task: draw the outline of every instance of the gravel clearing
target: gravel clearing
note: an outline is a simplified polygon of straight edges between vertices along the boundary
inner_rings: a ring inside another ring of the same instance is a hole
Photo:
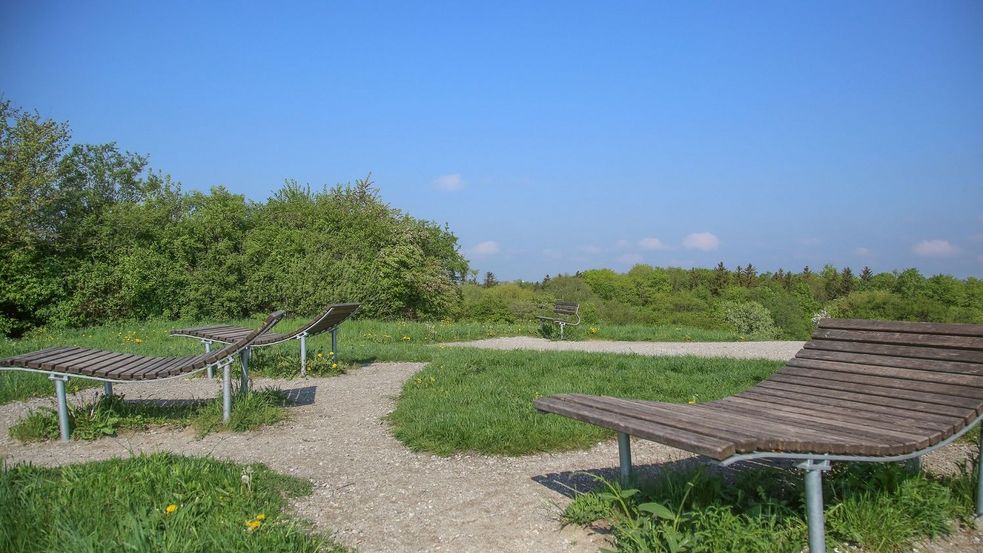
[[[262,462],[276,470],[314,481],[314,494],[293,503],[296,513],[360,552],[595,552],[608,544],[606,536],[576,527],[561,528],[557,515],[571,494],[569,487],[587,488],[590,480],[579,472],[588,470],[614,477],[618,455],[615,440],[601,443],[586,451],[508,457],[467,454],[445,457],[412,452],[392,437],[383,417],[391,411],[402,383],[425,365],[420,363],[375,363],[338,377],[285,380],[256,379],[255,387],[274,386],[288,392],[296,405],[290,407],[291,420],[252,432],[213,434],[197,440],[191,430],[157,429],[89,442],[19,444],[8,437],[8,428],[34,408],[53,405],[53,399],[41,398],[0,406],[0,456],[9,464],[24,462],[50,466],[132,455],[139,452],[168,451],[188,455],[206,455],[238,462]],[[198,378],[155,384],[119,384],[115,389],[129,399],[169,400],[211,398],[219,394],[219,383]],[[633,454],[641,472],[652,474],[668,466],[704,461],[683,451],[646,441],[633,441]],[[983,551],[978,530],[962,531],[952,539],[921,546],[922,551]],[[929,457],[924,464],[929,470],[946,469],[969,454],[969,446],[955,444]],[[697,346],[711,346],[715,352],[728,351],[725,344],[676,344],[684,353],[698,353]],[[760,343],[729,344],[746,352],[745,357],[763,357]],[[95,390],[85,390],[69,400],[77,403],[96,396]],[[621,344],[636,353],[649,351],[646,344]],[[570,342],[594,346],[607,342]]]
[[[636,342],[595,340],[583,341],[554,341],[540,338],[520,337],[495,338],[468,342],[458,342],[445,344],[451,346],[506,350],[520,349],[546,351],[576,351],[663,356],[695,355],[705,357],[731,357],[729,358],[789,360],[801,349],[805,342],[797,341],[723,342]]]

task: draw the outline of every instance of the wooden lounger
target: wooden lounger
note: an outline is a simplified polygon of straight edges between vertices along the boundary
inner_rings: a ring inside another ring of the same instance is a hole
[[[710,457],[725,465],[753,458],[780,458],[801,460],[799,467],[805,470],[810,551],[825,551],[821,471],[829,470],[831,461],[887,462],[915,459],[958,438],[983,418],[983,325],[826,319],[821,321],[810,342],[774,375],[741,394],[702,404],[688,405],[572,394],[546,397],[533,401],[538,410],[562,415],[618,431],[621,474],[626,479],[631,473],[630,435],[647,439]],[[976,516],[983,516],[983,463],[979,464]]]
[[[259,347],[277,344],[296,339],[300,342],[300,355],[301,375],[306,375],[306,338],[325,332],[331,332],[331,351],[337,353],[337,331],[340,324],[356,313],[360,305],[356,303],[334,304],[329,306],[317,317],[305,325],[292,332],[286,333],[268,333],[255,340],[249,347]],[[200,339],[208,353],[213,342],[230,343],[249,333],[250,329],[229,325],[213,325],[209,326],[174,330],[169,333],[173,336],[186,336]],[[242,361],[247,367],[250,348],[243,350]]]
[[[223,421],[228,422],[231,409],[231,381],[230,368],[237,354],[246,350],[257,338],[261,337],[284,317],[285,313],[281,311],[270,314],[260,327],[247,333],[220,350],[195,356],[175,357],[153,357],[76,347],[53,347],[0,360],[0,369],[45,373],[55,382],[61,438],[66,441],[70,438],[65,383],[71,378],[80,378],[104,381],[106,395],[112,395],[112,382],[124,382],[158,380],[186,376],[206,369],[219,368],[223,370]],[[243,364],[242,373],[244,388],[247,382],[246,368]]]

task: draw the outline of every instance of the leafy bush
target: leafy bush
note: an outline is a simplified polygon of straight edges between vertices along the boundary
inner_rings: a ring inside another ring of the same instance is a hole
[[[735,331],[750,338],[759,339],[771,339],[776,336],[777,330],[768,310],[759,303],[753,301],[741,302],[728,302],[721,302],[719,307],[721,316],[725,322],[732,326]]]

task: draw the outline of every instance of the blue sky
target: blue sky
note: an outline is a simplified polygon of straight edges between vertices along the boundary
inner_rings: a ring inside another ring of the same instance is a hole
[[[604,266],[624,271],[637,262],[688,267],[752,263],[761,270],[817,268],[826,263],[881,271],[917,267],[925,273],[983,277],[983,2],[550,3],[376,2],[262,4],[241,2],[3,2],[0,23],[0,95],[21,107],[70,123],[76,142],[109,143],[150,156],[152,166],[170,174],[190,190],[220,185],[261,201],[290,177],[316,186],[351,181],[371,173],[385,201],[415,216],[449,224],[474,268],[510,281]]]

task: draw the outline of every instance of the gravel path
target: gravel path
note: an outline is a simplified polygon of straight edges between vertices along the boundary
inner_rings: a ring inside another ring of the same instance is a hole
[[[333,531],[336,539],[363,552],[596,552],[606,544],[604,536],[576,527],[559,527],[558,508],[569,500],[569,486],[585,488],[590,481],[578,471],[589,470],[614,475],[618,449],[613,439],[585,451],[512,457],[469,455],[441,457],[411,452],[393,438],[382,418],[391,411],[402,383],[424,365],[417,363],[378,363],[332,379],[256,380],[256,387],[271,385],[288,392],[295,403],[289,421],[253,432],[212,434],[199,441],[190,430],[159,429],[89,442],[19,444],[9,439],[7,428],[37,406],[52,405],[52,399],[42,398],[0,406],[0,456],[8,463],[29,462],[48,466],[130,455],[139,452],[168,451],[189,455],[207,455],[239,462],[262,462],[279,471],[313,480],[314,494],[295,503],[293,508],[323,531]],[[200,378],[158,384],[119,384],[115,389],[130,399],[192,399],[216,397],[219,385]],[[667,466],[702,462],[685,452],[646,441],[635,441],[632,448],[640,472],[650,474]],[[938,542],[944,551],[980,551],[979,532],[963,532],[952,541]],[[927,460],[926,467],[943,469],[968,454],[968,447],[956,444]],[[97,392],[88,389],[69,401],[85,401]]]
[[[787,360],[794,356],[806,342],[796,341],[735,342],[637,342],[593,340],[585,341],[553,341],[541,338],[527,337],[505,337],[466,342],[458,342],[445,344],[452,346],[470,347],[506,350],[521,349],[547,351],[579,351],[659,356],[676,355],[695,355],[707,357],[755,358]]]

